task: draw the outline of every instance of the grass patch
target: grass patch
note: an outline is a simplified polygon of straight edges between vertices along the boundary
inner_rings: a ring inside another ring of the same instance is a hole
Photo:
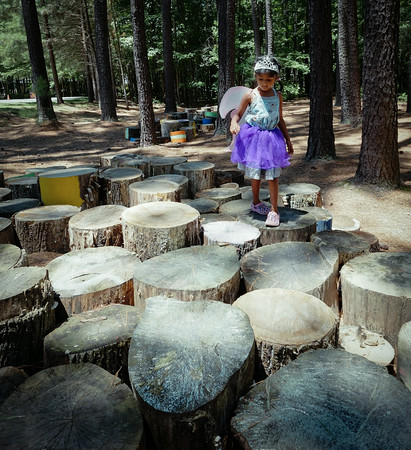
[[[17,117],[25,119],[37,119],[37,108],[35,103],[15,103],[13,104],[0,104],[0,115],[5,116],[10,116]]]

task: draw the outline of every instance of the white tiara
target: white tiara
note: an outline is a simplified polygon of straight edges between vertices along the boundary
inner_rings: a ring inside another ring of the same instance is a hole
[[[268,58],[264,58],[264,59],[257,61],[254,68],[254,72],[261,69],[273,71],[277,73],[279,73],[279,69],[278,64],[277,64],[273,62]]]

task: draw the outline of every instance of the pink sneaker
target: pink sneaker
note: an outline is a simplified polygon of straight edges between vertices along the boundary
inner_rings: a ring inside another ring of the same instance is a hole
[[[266,203],[261,202],[256,205],[255,205],[252,203],[251,202],[250,210],[257,213],[261,215],[265,215],[266,216],[271,210],[272,209],[265,204]]]
[[[278,227],[280,223],[280,219],[279,215],[275,212],[274,211],[270,211],[267,216],[267,218],[265,224],[266,226],[271,227]]]

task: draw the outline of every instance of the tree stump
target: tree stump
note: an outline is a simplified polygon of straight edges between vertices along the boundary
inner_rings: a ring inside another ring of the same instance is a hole
[[[193,200],[191,199],[183,199],[181,202],[195,209],[201,214],[211,214],[218,213],[220,204],[216,201],[208,198],[198,198]]]
[[[348,353],[341,349],[328,348],[310,351],[301,355],[295,360],[251,389],[249,393],[240,400],[236,413],[231,422],[231,431],[241,448],[300,449],[314,448],[319,449],[377,448],[381,449],[409,447],[411,428],[409,413],[411,406],[411,393],[396,379],[387,373],[385,369],[361,357]]]
[[[213,213],[206,214],[202,215],[200,215],[200,222],[201,226],[203,226],[208,223],[212,222],[225,221],[237,221],[237,220],[234,216],[230,216],[225,214]]]
[[[154,202],[179,202],[181,191],[180,185],[172,181],[164,180],[153,180],[150,178],[140,182],[130,184],[129,189],[130,203],[130,207],[145,203]]]
[[[187,177],[181,175],[173,174],[166,174],[162,175],[158,175],[150,177],[150,180],[155,181],[160,180],[164,180],[173,182],[177,183],[180,187],[180,199],[184,199],[188,198],[188,185],[189,181]]]
[[[42,345],[44,336],[52,330],[55,325],[53,305],[54,298],[47,272],[44,268],[30,267],[23,267],[2,271],[0,279],[0,367],[29,365],[40,362],[42,358]]]
[[[122,205],[127,207],[130,205],[129,192],[129,185],[136,182],[142,181],[143,177],[143,173],[140,169],[136,169],[128,167],[119,167],[115,168],[107,169],[99,175],[99,182],[101,186],[103,202],[108,205]]]
[[[0,190],[0,202],[7,200],[11,200],[12,198],[12,194],[11,189],[3,187],[1,187]]]
[[[347,262],[341,270],[342,306],[343,311],[342,322],[345,325],[361,326],[368,330],[382,334],[392,346],[396,347],[398,334],[402,325],[411,320],[411,254],[407,253],[369,253],[371,254],[358,256]]]
[[[267,245],[252,251],[245,255],[241,262],[241,267],[247,292],[254,290],[268,288],[281,288],[299,291],[315,296],[332,308],[335,313],[339,313],[337,286],[338,264],[338,253],[333,247],[324,245],[317,248],[313,243],[293,242],[283,242],[278,244]]]
[[[174,166],[183,163],[187,162],[187,158],[178,156],[174,157],[154,156],[150,158],[150,177],[160,175],[171,174]]]
[[[111,165],[113,168],[122,167],[127,167],[136,169],[140,169],[143,173],[145,178],[150,177],[150,161],[149,157],[144,156],[136,154],[122,154],[114,156],[111,160]]]
[[[244,186],[239,188],[241,193],[241,198],[245,200],[248,200],[248,207],[253,200],[253,196],[251,186]],[[259,193],[260,197],[260,200],[269,203],[270,201],[270,194],[268,189],[261,188]],[[281,199],[281,203],[280,201],[278,201],[278,205],[283,207]],[[282,197],[278,196],[278,200],[280,200],[281,198]]]
[[[27,379],[27,374],[23,370],[10,366],[5,367],[0,367],[0,406],[13,391],[23,382]]]
[[[39,174],[39,179],[41,198],[44,205],[52,205],[61,204],[77,206],[83,209],[96,206],[98,202],[98,186],[96,182],[97,173],[97,169],[91,168],[75,168],[73,169],[67,169],[52,171],[46,171]]]
[[[0,217],[0,244],[15,244],[15,237],[13,225],[11,221],[12,220],[10,220],[6,218]]]
[[[59,166],[55,165],[57,166],[39,167],[35,167],[27,168],[25,171],[26,174],[30,174],[38,177],[39,174],[46,171],[50,171],[66,169],[68,167],[64,166]]]
[[[0,423],[0,446],[4,448],[62,448],[66,449],[83,448],[111,448],[138,449],[143,438],[143,422],[138,406],[129,388],[124,384],[120,384],[115,376],[93,364],[74,364],[54,367],[43,370],[30,377],[15,390],[0,408],[2,419]]]
[[[222,246],[226,245],[230,245],[236,248],[240,260],[244,255],[258,246],[259,242],[260,232],[256,227],[243,223],[235,221],[217,221],[202,225],[204,241],[204,245],[218,245]]]
[[[321,191],[320,187],[313,184],[305,183],[294,183],[290,184],[280,184],[279,189],[279,196],[282,197],[283,204],[284,206],[296,209],[307,206],[313,206],[322,207],[322,202]]]
[[[161,136],[166,137],[170,137],[170,132],[173,131],[177,131],[179,130],[181,125],[179,120],[162,120],[161,123]]]
[[[4,171],[2,170],[0,170],[0,188],[3,188],[5,184],[4,181]]]
[[[219,187],[224,189],[227,188],[233,189],[240,190],[240,187],[238,183],[231,182],[229,183],[225,183],[220,185]],[[241,191],[240,192],[241,194]]]
[[[142,261],[180,248],[199,244],[199,213],[195,209],[181,203],[169,202],[153,202],[151,203],[144,203],[130,208],[123,213],[122,220],[122,230],[125,248],[136,253]]]
[[[399,377],[403,382],[407,388],[411,391],[411,320],[402,325],[398,337],[398,347],[397,352],[398,356],[397,363],[397,373]]]
[[[361,356],[379,365],[386,367],[392,363],[394,359],[395,353],[394,349],[380,334],[372,332],[361,327],[353,326],[341,326],[339,332],[339,345],[348,352]]]
[[[254,336],[247,315],[238,309],[214,301],[184,302],[171,298],[157,298],[148,299],[146,310],[132,337],[129,354],[129,372],[131,382],[142,412],[158,448],[168,449],[189,450],[215,448],[215,438],[224,431],[237,401],[251,386],[254,366]]]
[[[196,193],[213,187],[214,181],[214,164],[204,161],[195,161],[179,164],[174,166],[173,171],[178,174],[186,176],[189,180],[189,198],[196,198]]]
[[[186,133],[186,138],[187,142],[193,141],[195,137],[195,131],[193,127],[194,126],[185,126],[180,129]]]
[[[361,237],[368,241],[368,242],[370,246],[370,252],[379,252],[380,250],[379,240],[378,239],[374,234],[367,232],[359,230],[354,230],[356,231],[352,231],[352,233]]]
[[[10,218],[16,213],[23,210],[33,208],[40,206],[40,201],[37,199],[30,199],[26,198],[24,199],[17,199],[4,201],[0,202],[0,217]]]
[[[260,363],[264,370],[264,378],[295,359],[298,355],[311,349],[324,348],[337,345],[338,339],[338,318],[330,308],[317,298],[311,295],[292,290],[271,288],[252,291],[238,298],[232,305],[243,310],[249,317],[254,333]]]
[[[6,180],[6,187],[10,189],[12,194],[12,199],[23,198],[33,198],[41,200],[39,184],[38,177],[35,176],[31,177],[24,176],[24,177],[13,178]]]
[[[340,268],[348,261],[356,256],[369,253],[370,244],[365,239],[352,233],[338,230],[331,231],[321,231],[311,236],[311,241],[316,245],[320,245],[323,243],[334,246],[339,254],[339,266]]]
[[[352,231],[356,231],[360,230],[360,223],[357,219],[342,215],[335,215],[337,214],[333,215],[333,230],[348,231],[346,232]]]
[[[36,252],[28,255],[28,266],[46,267],[49,262],[50,262],[54,259],[62,255],[61,253],[49,252]]]
[[[302,207],[298,209],[308,212],[313,215],[316,219],[316,231],[318,232],[323,231],[327,231],[332,230],[332,223],[333,215],[327,210],[322,207],[309,206],[305,207]]]
[[[243,172],[239,170],[226,170],[222,171],[216,171],[215,174],[215,184],[218,188],[221,184],[234,182],[238,184],[240,185],[238,186],[244,186],[244,172]]]
[[[122,247],[123,243],[122,226],[121,219],[123,212],[127,210],[126,206],[118,205],[102,205],[81,212],[72,217],[68,223],[68,230],[70,249],[80,250],[85,248],[92,247],[117,246]]]
[[[25,250],[20,248],[15,245],[11,244],[0,244],[0,271],[7,270],[12,268],[27,267],[27,254]]]
[[[16,233],[20,242],[21,247],[25,249],[27,253],[42,252],[66,253],[70,250],[69,241],[69,234],[68,230],[69,220],[80,212],[80,208],[72,205],[49,205],[30,209],[19,212],[14,217]]]
[[[134,303],[142,312],[145,308],[145,300],[150,297],[161,295],[172,297],[185,301],[204,300],[214,300],[231,304],[238,296],[240,284],[240,274],[238,257],[236,250],[232,247],[204,246],[193,246],[193,247],[176,250],[147,260],[134,271]]]
[[[117,303],[133,305],[133,271],[141,262],[135,254],[118,247],[100,247],[81,250],[74,250],[55,259],[46,266],[54,290],[59,296],[60,300],[69,316],[85,311],[88,311],[98,306],[111,303]]]
[[[196,196],[200,198],[208,198],[218,202],[220,205],[234,200],[241,199],[241,193],[238,189],[228,188],[224,188],[220,187],[216,188],[206,189],[200,192],[197,192]]]
[[[94,310],[74,315],[59,327],[47,335],[44,340],[44,361],[45,367],[49,367],[64,364],[69,364],[89,362],[98,365],[112,374],[118,376],[124,383],[129,384],[128,369],[128,354],[131,337],[140,319],[141,313],[133,306],[113,304]]]

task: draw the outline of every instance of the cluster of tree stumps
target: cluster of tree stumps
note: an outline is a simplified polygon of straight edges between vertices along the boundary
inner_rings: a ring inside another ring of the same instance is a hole
[[[411,337],[411,255],[406,253],[379,253],[376,236],[333,229],[331,214],[321,207],[321,189],[313,184],[290,184],[279,189],[280,225],[275,228],[266,227],[264,217],[250,211],[250,190],[237,171],[216,172],[213,164],[202,161],[123,154],[102,160],[101,167],[51,170],[39,177],[51,204],[41,205],[38,198],[0,201],[0,305],[0,380],[6,386],[0,397],[0,446],[29,442],[34,446],[72,447],[87,446],[145,448],[251,448],[302,447],[302,443],[315,442],[317,447],[351,446],[356,439],[373,440],[377,447],[385,448],[393,438],[398,447],[404,447],[411,430],[405,411],[410,407]],[[366,387],[379,384],[383,397],[377,403]],[[28,417],[17,423],[23,411],[45,411],[37,419]],[[75,398],[84,414],[73,420]],[[300,424],[284,434],[284,421]],[[395,415],[396,422],[379,413],[385,409]],[[118,438],[120,420],[128,431]],[[265,201],[270,194],[263,189],[260,194]],[[62,203],[55,204],[63,187]],[[20,433],[11,435],[10,424]],[[94,408],[86,408],[88,397]]]

